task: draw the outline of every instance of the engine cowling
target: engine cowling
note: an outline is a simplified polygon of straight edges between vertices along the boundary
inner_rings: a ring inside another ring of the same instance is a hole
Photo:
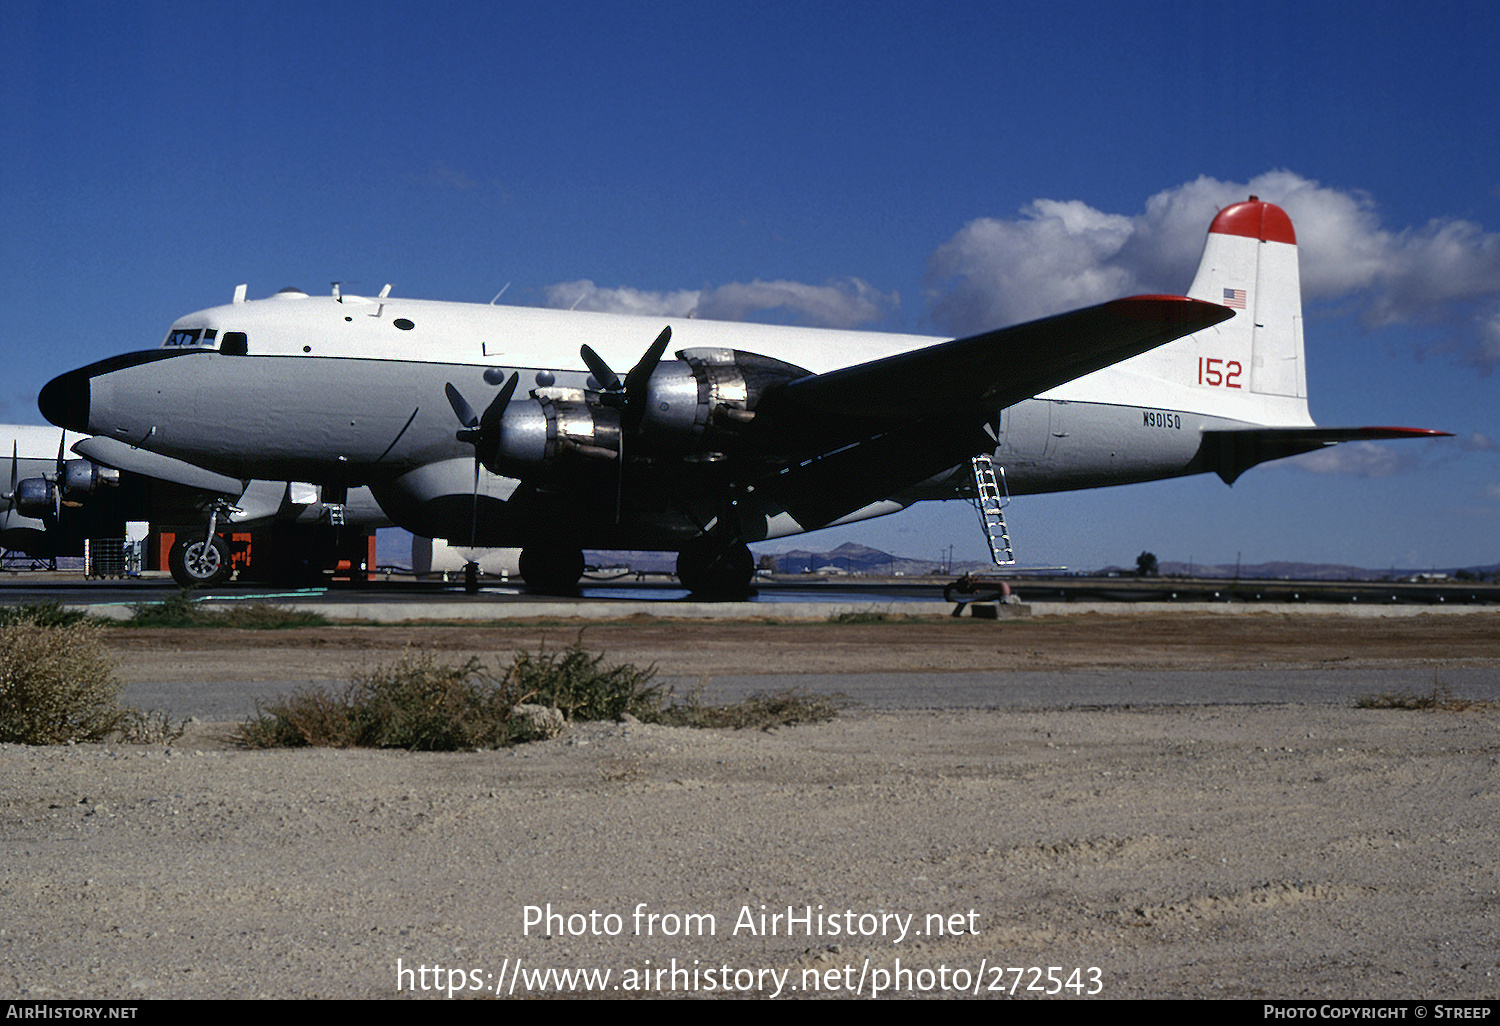
[[[620,411],[599,404],[596,394],[577,389],[548,388],[535,391],[530,400],[510,403],[501,421],[496,456],[488,469],[497,474],[517,474],[567,458],[613,459],[618,457],[620,449]]]
[[[67,503],[75,503],[104,487],[114,487],[119,485],[120,475],[118,470],[101,466],[87,459],[74,459],[66,462],[63,467],[62,484],[63,501]]]
[[[678,360],[662,364],[648,382],[642,433],[648,438],[680,450],[729,447],[740,430],[753,421],[755,407],[766,388],[806,376],[807,370],[778,360],[743,351],[724,349],[694,349],[681,352]]]
[[[53,482],[43,478],[28,478],[18,481],[13,498],[13,505],[17,512],[26,517],[36,519],[54,515],[57,507],[57,489]]]
[[[529,399],[512,401],[505,407],[492,455],[487,454],[486,467],[494,474],[527,477],[563,461],[619,459],[623,442],[629,457],[688,456],[731,448],[739,432],[753,420],[755,404],[766,388],[807,375],[806,370],[765,357],[728,349],[685,350],[677,360],[661,362],[648,380],[637,432],[626,432],[622,425],[623,393],[547,386],[533,390]]]

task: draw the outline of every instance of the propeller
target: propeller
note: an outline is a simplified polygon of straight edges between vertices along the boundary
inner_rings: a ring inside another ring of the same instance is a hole
[[[15,511],[15,496],[18,485],[18,456],[17,443],[13,440],[13,448],[9,489],[3,496],[7,506],[3,521],[4,526],[8,528],[12,515]]]
[[[481,416],[477,415],[452,383],[446,384],[445,390],[450,403],[463,428],[455,434],[457,439],[475,445],[476,475],[480,464],[494,472],[500,449],[500,424],[518,385],[519,373],[512,373]]]
[[[519,373],[512,373],[487,407],[483,415],[477,415],[452,382],[445,384],[445,391],[451,406],[462,426],[455,436],[458,440],[472,444],[475,452],[470,545],[475,546],[477,535],[477,497],[481,464],[497,474],[494,466],[498,459],[500,448],[500,429],[504,414],[518,386]]]
[[[53,484],[54,496],[54,517],[60,520],[63,501],[63,488],[65,472],[65,458],[66,430],[60,431],[58,452],[55,467],[55,475]]]
[[[601,357],[588,345],[583,345],[580,350],[581,356],[599,385],[601,403],[621,410],[621,428],[625,431],[634,431],[639,427],[645,413],[646,391],[650,378],[655,371],[670,341],[672,329],[667,325],[641,359],[628,373],[623,382]]]
[[[671,339],[671,326],[666,326],[644,355],[628,373],[623,382],[601,357],[587,344],[581,345],[580,354],[599,386],[601,404],[620,410],[620,431],[618,459],[615,522],[619,523],[621,515],[625,458],[625,436],[639,428],[646,411],[646,391],[651,377],[654,373]]]

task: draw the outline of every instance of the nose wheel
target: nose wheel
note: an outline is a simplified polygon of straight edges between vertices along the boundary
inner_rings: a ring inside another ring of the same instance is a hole
[[[227,582],[233,572],[228,545],[217,534],[205,539],[191,540],[180,538],[174,543],[168,554],[169,569],[174,579],[183,587],[213,586]]]

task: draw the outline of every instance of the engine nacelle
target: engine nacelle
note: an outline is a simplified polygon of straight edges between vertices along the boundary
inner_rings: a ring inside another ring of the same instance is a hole
[[[563,458],[616,459],[620,450],[620,415],[618,410],[604,406],[596,401],[596,394],[577,389],[545,388],[534,391],[531,400],[511,403],[502,418],[496,452],[486,468],[497,474],[524,473]]]
[[[647,384],[642,431],[654,442],[684,450],[706,445],[715,447],[732,438],[735,433],[753,420],[755,406],[766,388],[809,375],[808,370],[756,354],[726,349],[693,349],[680,352],[681,359],[660,365]]]
[[[13,507],[22,515],[30,518],[37,519],[53,515],[57,507],[57,488],[52,482],[43,478],[27,478],[19,481],[14,492]]]
[[[753,420],[755,405],[766,388],[806,376],[809,371],[766,357],[729,349],[700,349],[683,351],[679,359],[658,364],[646,385],[638,432],[623,442],[626,456],[681,455],[722,450],[732,445],[737,433]],[[486,468],[495,474],[526,478],[563,460],[619,460],[622,450],[622,408],[635,399],[618,390],[606,392],[564,387],[543,387],[532,391],[528,400],[512,400],[505,409],[496,437],[481,446]]]
[[[65,502],[75,502],[103,487],[115,487],[119,485],[120,475],[118,470],[101,466],[89,460],[80,459],[66,461],[63,468],[62,483],[63,498]]]

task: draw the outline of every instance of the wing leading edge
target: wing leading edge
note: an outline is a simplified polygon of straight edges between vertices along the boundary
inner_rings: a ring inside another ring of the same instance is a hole
[[[957,340],[823,374],[796,379],[762,396],[747,442],[779,467],[756,484],[806,527],[825,524],[992,448],[995,440],[983,428],[999,410],[1081,376],[1219,323],[1235,313],[1220,305],[1174,296],[1138,296]]]
[[[767,449],[810,452],[811,447],[826,452],[901,425],[937,419],[949,422],[982,417],[1059,385],[1233,317],[1234,311],[1221,305],[1182,297],[1152,295],[1131,297],[796,380],[767,393],[758,404],[752,437]]]

